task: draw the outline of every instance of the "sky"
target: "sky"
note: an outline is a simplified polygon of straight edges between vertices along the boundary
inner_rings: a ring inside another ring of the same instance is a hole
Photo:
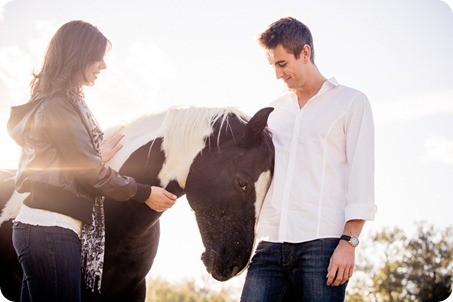
[[[0,168],[15,168],[20,151],[5,131],[10,107],[27,102],[32,71],[39,68],[48,42],[59,27],[70,20],[81,19],[96,25],[114,45],[106,59],[108,68],[102,72],[94,86],[86,90],[86,100],[104,129],[147,112],[164,109],[174,105],[219,106],[237,106],[252,115],[287,90],[285,84],[278,81],[262,50],[256,43],[257,36],[271,23],[282,17],[293,16],[308,25],[314,37],[315,63],[326,78],[335,77],[341,84],[361,90],[369,97],[374,115],[376,134],[376,200],[378,211],[375,222],[366,223],[364,234],[390,226],[398,226],[410,232],[415,231],[414,222],[423,220],[440,228],[452,226],[453,200],[453,56],[453,0],[303,0],[299,1],[279,0],[184,1],[126,0],[0,0]],[[203,249],[193,215],[184,198],[180,198],[176,206],[163,215],[160,250],[150,274],[174,281],[192,278],[207,279],[199,257]],[[226,283],[243,282],[240,277]]]

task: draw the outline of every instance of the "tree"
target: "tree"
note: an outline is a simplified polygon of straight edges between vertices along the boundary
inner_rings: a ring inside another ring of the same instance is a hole
[[[392,302],[395,301],[407,301],[404,294],[406,269],[404,264],[405,254],[406,254],[405,247],[406,236],[403,230],[396,228],[392,229],[386,228],[384,230],[374,236],[373,241],[380,243],[382,248],[384,257],[380,269],[373,275],[373,284],[383,300]]]
[[[439,232],[435,230],[433,226],[426,225],[425,223],[418,223],[418,237],[408,241],[407,249],[412,252],[404,259],[407,267],[408,278],[407,276],[408,286],[407,291],[410,296],[415,297],[416,301],[426,302],[435,301],[442,301],[449,297],[452,291],[453,265],[453,235],[451,227]]]
[[[362,246],[361,254],[367,254],[365,259],[359,257],[356,272],[348,287],[348,301],[358,302],[363,301],[375,302],[386,301],[418,301],[422,302],[441,301],[445,300],[452,292],[453,268],[453,245],[452,226],[442,230],[438,230],[424,222],[417,222],[417,234],[410,239],[401,228],[385,228],[371,236],[372,246]]]

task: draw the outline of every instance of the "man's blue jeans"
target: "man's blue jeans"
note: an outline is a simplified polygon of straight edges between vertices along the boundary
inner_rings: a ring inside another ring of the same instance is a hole
[[[13,244],[24,272],[21,295],[21,302],[38,301],[44,301],[49,302],[56,301],[60,302],[64,301],[77,302],[81,302],[81,245],[78,236],[71,230],[58,227],[36,226],[15,222],[13,226]]]
[[[327,286],[326,281],[327,271],[332,253],[339,243],[339,239],[333,238],[329,238],[300,243],[282,243],[260,242],[257,247],[256,251],[248,270],[241,298],[241,302],[277,302],[288,301],[325,302],[344,301],[347,282],[341,286]]]

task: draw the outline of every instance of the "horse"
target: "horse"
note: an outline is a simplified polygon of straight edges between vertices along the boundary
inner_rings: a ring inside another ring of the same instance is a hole
[[[274,150],[270,133],[266,127],[268,117],[274,108],[262,108],[251,118],[236,108],[173,107],[161,112],[144,115],[127,124],[107,130],[105,136],[121,130],[123,147],[107,164],[121,174],[130,176],[141,183],[163,187],[179,197],[185,194],[189,204],[194,213],[204,248],[201,258],[208,273],[217,281],[227,281],[246,269],[254,247],[258,216],[273,174]],[[160,232],[159,218],[163,215],[136,201],[118,202],[105,199],[106,244],[103,273],[100,293],[82,288],[82,301],[144,301],[146,294],[145,278],[152,266],[158,247]],[[2,170],[0,174],[0,206],[3,210],[0,217],[0,288],[5,297],[14,301],[19,299],[22,273],[12,245],[11,234],[12,219],[16,216],[26,195],[14,191],[14,170]]]

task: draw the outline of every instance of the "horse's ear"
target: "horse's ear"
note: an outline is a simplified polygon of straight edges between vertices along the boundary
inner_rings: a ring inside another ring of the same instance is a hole
[[[250,120],[246,126],[245,132],[241,139],[241,145],[245,146],[252,146],[260,142],[262,132],[266,126],[269,114],[275,109],[271,107],[267,107],[258,111]]]

